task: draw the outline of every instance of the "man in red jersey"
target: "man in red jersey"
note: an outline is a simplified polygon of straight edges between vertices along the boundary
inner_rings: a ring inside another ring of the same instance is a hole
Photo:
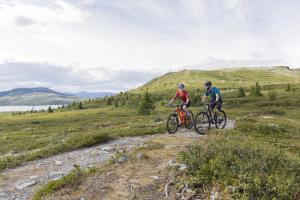
[[[176,94],[172,99],[170,102],[171,105],[177,98],[181,99],[182,103],[181,108],[182,106],[182,108],[186,113],[188,117],[190,114],[188,107],[192,104],[191,103],[189,96],[188,91],[185,90],[185,88],[184,84],[179,84],[178,86],[178,90]],[[181,121],[179,125],[180,127],[181,125]]]

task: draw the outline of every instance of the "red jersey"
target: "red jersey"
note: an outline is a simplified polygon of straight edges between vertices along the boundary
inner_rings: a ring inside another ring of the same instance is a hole
[[[179,90],[173,98],[174,101],[176,98],[180,98],[184,103],[187,103],[189,99],[189,95],[187,91],[183,90],[185,91],[179,92]]]

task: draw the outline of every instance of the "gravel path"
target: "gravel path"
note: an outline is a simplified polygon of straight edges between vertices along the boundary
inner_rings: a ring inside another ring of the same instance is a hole
[[[124,150],[129,151],[135,148],[142,147],[144,143],[157,135],[150,136],[142,136],[138,137],[122,138],[103,144],[95,146],[89,148],[85,148],[61,154],[44,159],[29,162],[22,166],[12,169],[7,169],[0,174],[0,200],[26,200],[31,198],[35,190],[49,181],[58,179],[67,174],[74,169],[74,165],[78,165],[82,168],[85,168],[100,164],[112,158],[117,150]],[[180,129],[175,135],[181,135],[188,137],[202,137],[193,130]],[[235,121],[228,121],[226,128],[230,129],[235,127]],[[174,135],[170,135],[168,136],[173,137]]]

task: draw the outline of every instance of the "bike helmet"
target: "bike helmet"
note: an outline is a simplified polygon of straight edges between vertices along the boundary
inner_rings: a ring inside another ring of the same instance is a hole
[[[185,85],[181,83],[179,84],[178,85],[179,90],[180,89],[184,89],[185,87]]]
[[[209,87],[213,84],[212,83],[211,81],[207,81],[204,85],[204,86]]]

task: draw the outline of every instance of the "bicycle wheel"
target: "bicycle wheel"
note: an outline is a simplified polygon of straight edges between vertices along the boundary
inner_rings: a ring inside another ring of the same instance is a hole
[[[210,129],[211,123],[211,121],[207,113],[205,112],[201,112],[197,114],[195,118],[194,123],[195,125],[194,126],[196,131],[200,134],[205,134],[208,129]]]
[[[221,111],[217,114],[215,113],[214,119],[215,119],[216,128],[220,129],[224,129],[226,125],[226,114],[223,110]]]
[[[176,115],[177,114],[172,114],[168,117],[167,124],[167,129],[170,134],[173,134],[177,131],[178,127],[178,119]]]
[[[186,114],[185,120],[185,124],[186,128],[190,129],[193,128],[194,124],[194,116],[192,112],[190,110],[190,114],[188,117]]]

